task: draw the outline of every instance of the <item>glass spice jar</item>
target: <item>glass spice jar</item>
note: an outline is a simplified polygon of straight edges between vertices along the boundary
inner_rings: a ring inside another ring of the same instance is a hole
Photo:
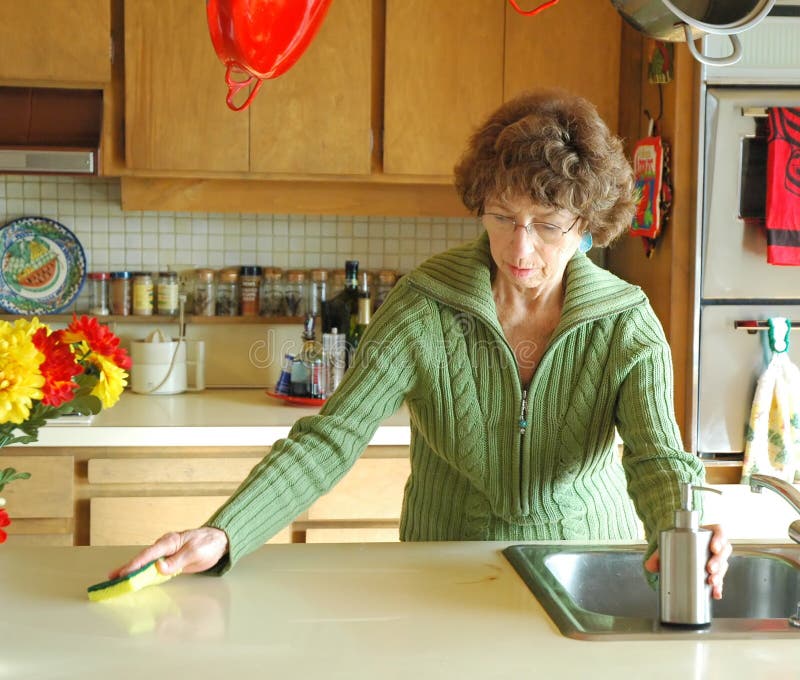
[[[263,270],[263,275],[260,294],[260,312],[262,316],[273,317],[285,316],[283,273],[282,269],[275,267],[268,267]]]
[[[397,280],[397,275],[395,271],[391,270],[380,270],[377,275],[377,281],[372,298],[373,298],[373,312],[377,310],[381,305],[390,291],[394,286]]]
[[[240,293],[239,308],[241,316],[258,316],[259,312],[259,292],[261,284],[262,272],[262,267],[258,266],[242,266],[239,270],[239,287]]]
[[[220,270],[218,277],[216,304],[216,316],[235,316],[239,313],[238,270],[231,268]]]
[[[126,271],[111,272],[110,287],[110,310],[113,315],[127,316],[131,314],[132,298],[132,277],[130,272]]]
[[[194,314],[198,316],[214,316],[216,299],[215,292],[215,273],[213,269],[201,268],[195,271],[194,308]]]
[[[159,274],[157,285],[157,311],[159,315],[164,315],[173,316],[178,314],[179,290],[179,286],[177,272],[173,271],[164,271]]]
[[[305,312],[306,292],[305,272],[301,270],[289,270],[286,275],[286,283],[284,291],[284,296],[286,315],[292,317],[304,316]]]
[[[92,272],[87,275],[90,283],[90,302],[89,313],[93,315],[107,315],[110,313],[109,306],[109,288],[110,274],[107,272]]]
[[[132,311],[134,315],[143,316],[151,316],[154,312],[154,301],[153,296],[154,288],[151,273],[147,272],[136,272],[133,278]]]

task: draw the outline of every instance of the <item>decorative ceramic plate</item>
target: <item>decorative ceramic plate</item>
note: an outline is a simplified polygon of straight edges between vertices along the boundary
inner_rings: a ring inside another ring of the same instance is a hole
[[[68,307],[78,295],[86,278],[86,258],[80,243],[71,231],[56,221],[41,217],[22,217],[8,223],[0,229],[0,307],[8,312],[27,315],[54,313]]]
[[[288,404],[302,406],[320,406],[327,402],[325,398],[302,397],[289,395],[278,394],[269,390],[265,393],[271,397],[283,401]]]

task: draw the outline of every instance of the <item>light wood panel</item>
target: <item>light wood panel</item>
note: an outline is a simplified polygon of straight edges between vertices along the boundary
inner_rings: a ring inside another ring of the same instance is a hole
[[[240,458],[101,458],[88,460],[88,483],[93,484],[164,484],[187,483],[240,483],[262,458]]]
[[[305,543],[353,543],[376,542],[399,542],[399,528],[316,528],[305,530]]]
[[[170,497],[132,497],[92,498],[90,504],[90,545],[145,545],[150,544],[169,531],[182,530],[202,525],[227,498],[226,496],[174,496]],[[271,543],[288,543],[292,541],[288,527],[272,539]]]
[[[298,214],[426,216],[465,217],[469,214],[460,202],[451,184],[438,185],[370,182],[341,182],[220,180],[208,179],[123,177],[121,181],[123,210],[152,210],[253,213]]]
[[[74,461],[72,457],[42,456],[6,456],[0,457],[0,469],[11,467],[20,472],[28,472],[32,476],[26,480],[17,480],[6,486],[0,494],[6,499],[9,515],[13,518],[70,518],[74,515],[73,502]]]
[[[390,173],[452,176],[452,167],[460,156],[468,136],[487,114],[501,103],[503,98],[503,45],[504,3],[496,0],[472,0],[466,3],[461,0],[387,0],[386,19],[384,134],[384,172]]]
[[[611,3],[594,0],[569,0],[560,3],[533,17],[521,16],[506,2],[506,47],[504,99],[508,100],[521,91],[542,87],[560,87],[585,97],[597,106],[600,114],[612,130],[617,130],[619,103],[621,18]]]
[[[316,501],[307,511],[308,520],[353,519],[398,519],[401,511],[404,487],[410,472],[410,463],[408,459],[373,459],[361,458],[330,492]]]
[[[247,113],[230,111],[225,103],[224,67],[217,57],[210,40],[204,3],[193,0],[127,0],[125,4],[125,154],[128,167],[149,170],[188,171],[192,170],[247,171],[249,166],[249,118]]]
[[[99,85],[110,82],[111,76],[110,0],[35,0],[31,2],[17,2],[13,0],[4,0],[0,6],[0,81],[44,82],[52,85]]]
[[[337,0],[331,4],[320,30],[305,52],[287,72],[277,78],[265,81],[249,109],[250,123],[250,168],[252,172],[315,174],[369,174],[371,165],[372,61],[372,0]]]

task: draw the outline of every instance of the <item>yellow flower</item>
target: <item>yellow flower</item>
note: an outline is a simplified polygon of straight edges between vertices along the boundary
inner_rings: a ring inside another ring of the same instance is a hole
[[[13,324],[5,321],[0,322],[0,423],[9,423],[20,424],[26,421],[29,416],[33,401],[42,399],[43,395],[41,389],[46,381],[38,368],[46,357],[33,345],[32,336],[41,325],[35,317],[32,321],[18,320]]]
[[[115,404],[119,399],[122,393],[123,389],[127,384],[127,372],[115,364],[111,359],[99,354],[94,353],[88,357],[88,361],[96,366],[99,370],[99,375],[98,382],[92,390],[91,394],[99,398],[104,408],[109,408]]]

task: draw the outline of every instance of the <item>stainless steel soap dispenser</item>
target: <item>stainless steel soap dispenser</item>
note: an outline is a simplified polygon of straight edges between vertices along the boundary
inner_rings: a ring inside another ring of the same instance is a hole
[[[660,532],[659,548],[660,566],[659,588],[660,592],[660,619],[662,623],[692,627],[705,627],[711,623],[711,586],[707,583],[708,575],[706,567],[710,554],[710,544],[712,532],[699,526],[699,512],[693,509],[693,491],[721,492],[715,489],[684,483],[680,483],[681,507],[675,511],[674,528]]]

